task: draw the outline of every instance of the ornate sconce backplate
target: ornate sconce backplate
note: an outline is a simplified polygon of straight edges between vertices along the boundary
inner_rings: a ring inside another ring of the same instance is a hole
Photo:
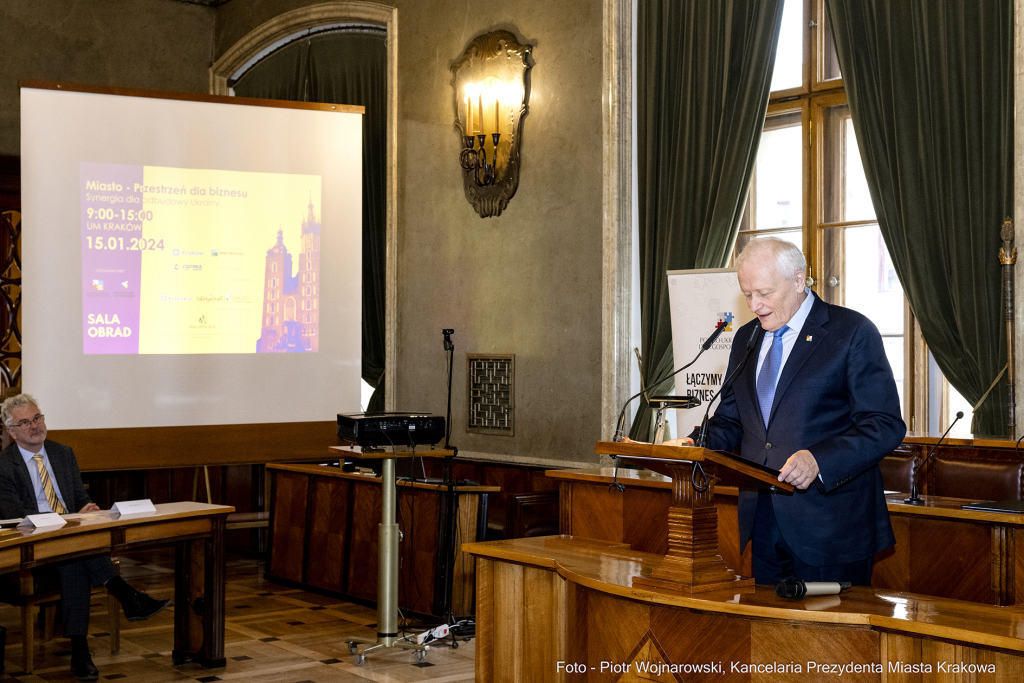
[[[467,47],[464,53],[451,67],[456,119],[455,124],[461,135],[460,163],[462,168],[466,197],[481,217],[499,216],[517,190],[520,170],[520,148],[523,120],[528,111],[528,82],[530,46],[520,44],[511,32],[496,31],[476,37]]]

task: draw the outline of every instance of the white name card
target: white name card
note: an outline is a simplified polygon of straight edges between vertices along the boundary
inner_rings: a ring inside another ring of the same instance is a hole
[[[110,510],[111,514],[125,515],[132,514],[132,515],[156,512],[155,506],[150,499],[141,499],[143,500],[124,501],[115,503]]]
[[[26,516],[18,526],[19,527],[52,528],[63,526],[67,522],[59,515],[53,512]]]

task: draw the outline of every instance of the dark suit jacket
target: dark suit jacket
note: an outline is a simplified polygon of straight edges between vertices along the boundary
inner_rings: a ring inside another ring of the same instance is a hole
[[[13,442],[0,453],[0,518],[16,518],[39,512],[31,477],[17,445]],[[69,512],[77,512],[91,501],[82,483],[79,469],[72,448],[46,439],[44,447],[62,497]]]
[[[708,448],[738,452],[744,458],[779,470],[796,450],[808,449],[817,460],[821,477],[805,490],[771,496],[780,532],[800,561],[816,566],[846,563],[865,559],[895,543],[885,501],[879,462],[900,444],[906,433],[894,380],[878,330],[866,317],[852,310],[822,302],[817,296],[779,378],[767,429],[763,421],[756,392],[757,346],[733,383],[723,391],[721,403],[708,425]],[[744,489],[739,493],[740,548],[744,548],[752,533],[758,492]],[[747,341],[761,329],[756,319],[737,330],[730,357],[729,372],[739,363],[747,351]]]

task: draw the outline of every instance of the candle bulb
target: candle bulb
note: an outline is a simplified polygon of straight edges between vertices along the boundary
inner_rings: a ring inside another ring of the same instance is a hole
[[[467,94],[464,99],[465,109],[464,132],[465,135],[469,135],[472,130],[472,120],[470,100],[469,96]]]
[[[499,100],[495,98],[494,109],[494,115],[495,113],[494,122],[495,126],[494,133],[500,133],[499,120]]]
[[[478,95],[478,105],[479,121],[480,127],[478,133],[484,133],[483,126],[483,121],[482,98],[482,93]]]

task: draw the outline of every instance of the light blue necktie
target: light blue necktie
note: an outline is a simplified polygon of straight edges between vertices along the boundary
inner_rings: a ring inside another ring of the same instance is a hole
[[[767,428],[775,393],[778,375],[782,362],[783,348],[782,337],[789,330],[788,326],[784,326],[775,331],[772,342],[757,379],[757,394],[760,405],[765,427]]]

